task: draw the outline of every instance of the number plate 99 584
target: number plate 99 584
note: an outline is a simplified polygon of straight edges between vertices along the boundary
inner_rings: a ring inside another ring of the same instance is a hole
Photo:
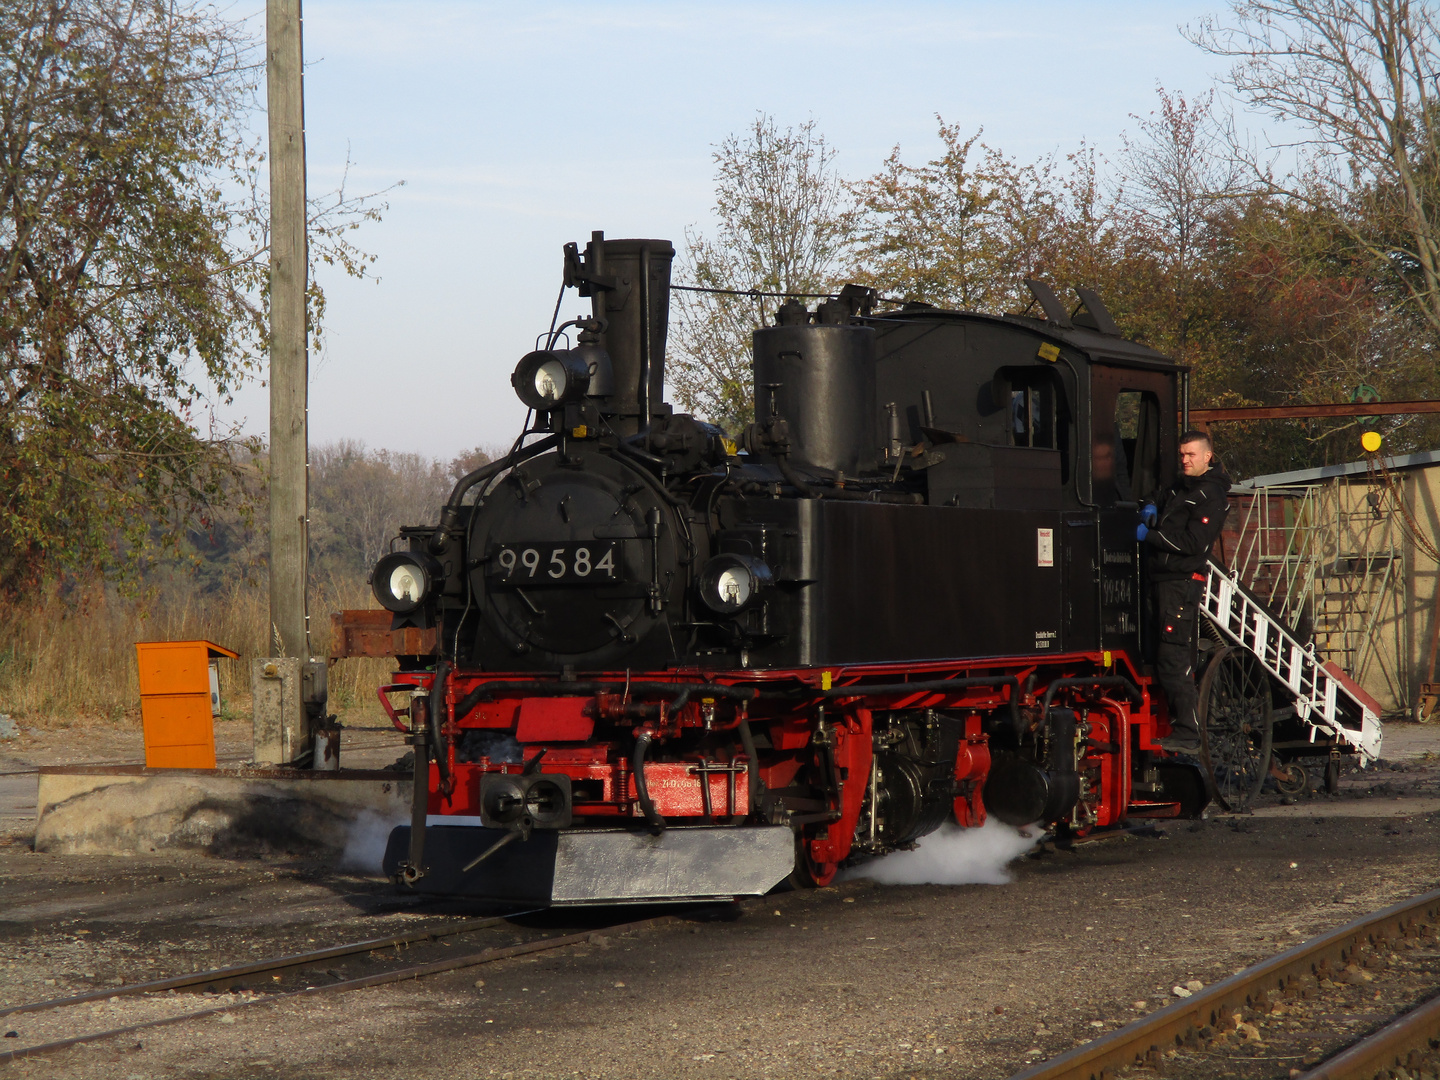
[[[574,584],[615,581],[619,579],[617,543],[612,541],[583,542],[571,541],[525,543],[500,546],[494,549],[489,564],[490,573],[502,583],[519,585],[532,584]]]

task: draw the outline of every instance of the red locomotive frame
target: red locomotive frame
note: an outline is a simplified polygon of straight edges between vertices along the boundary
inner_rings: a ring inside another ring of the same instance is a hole
[[[613,673],[572,684],[521,674],[439,669],[444,682],[443,761],[430,763],[428,813],[440,816],[478,816],[480,780],[486,774],[521,773],[524,762],[457,759],[457,747],[466,730],[487,730],[514,735],[525,762],[544,752],[544,773],[567,775],[574,786],[577,821],[597,824],[644,817],[630,753],[620,741],[592,741],[598,721],[662,743],[690,729],[737,732],[743,725],[764,733],[768,747],[755,752],[754,770],[765,791],[787,790],[805,770],[820,769],[824,805],[790,820],[801,827],[803,861],[814,884],[827,884],[850,855],[867,794],[873,758],[872,717],[878,711],[935,709],[964,718],[964,734],[955,757],[953,819],[960,826],[979,826],[987,819],[982,790],[992,762],[988,737],[981,729],[982,715],[1008,709],[1035,726],[1048,707],[1072,707],[1079,718],[1076,756],[1081,793],[1067,824],[1076,835],[1132,817],[1173,818],[1185,813],[1180,801],[1139,799],[1132,785],[1132,757],[1151,750],[1169,728],[1163,699],[1127,655],[1084,652],[1033,658],[916,662],[780,671]],[[672,823],[739,823],[753,811],[752,765],[746,756],[711,761],[697,755],[691,760],[641,762],[652,810]],[[422,704],[434,699],[435,672],[405,672],[379,693],[394,726],[413,736],[421,717],[405,722],[385,695],[408,690]],[[936,683],[970,683],[935,689]]]

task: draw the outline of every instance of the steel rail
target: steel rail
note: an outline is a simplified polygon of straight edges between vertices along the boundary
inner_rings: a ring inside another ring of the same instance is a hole
[[[302,967],[345,956],[466,933],[502,922],[506,919],[534,913],[534,909],[454,925],[368,940],[302,953],[138,983],[61,998],[35,1002],[0,1009],[0,1019],[14,1014],[31,1013],[117,997],[134,996],[227,981],[243,977]]]
[[[678,919],[676,915],[664,915],[643,920],[600,928],[554,938],[546,938],[415,965],[358,978],[240,1001],[110,1029],[0,1053],[0,1064],[46,1054],[85,1043],[132,1034],[137,1032],[269,1003],[327,993],[353,990],[403,981],[581,943],[599,934],[625,933]],[[92,1000],[90,995],[71,1001]]]
[[[1377,1075],[1390,1076],[1392,1069],[1403,1068],[1413,1072],[1406,1060],[1412,1051],[1428,1052],[1440,1045],[1440,997],[1435,997],[1302,1075],[1298,1080],[1373,1080]]]
[[[1179,1047],[1188,1035],[1251,1003],[1261,991],[1283,990],[1290,981],[1346,960],[1360,944],[1395,935],[1419,921],[1440,922],[1440,890],[1436,890],[1353,921],[1257,964],[1102,1037],[1015,1074],[1010,1080],[1099,1080],[1119,1069],[1141,1063],[1148,1055]]]

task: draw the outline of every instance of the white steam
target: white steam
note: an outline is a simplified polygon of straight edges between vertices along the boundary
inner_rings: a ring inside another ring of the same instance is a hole
[[[845,871],[843,877],[848,880],[864,878],[884,884],[980,884],[1003,885],[1012,881],[1006,865],[1037,845],[1040,832],[1033,828],[1017,829],[990,816],[980,828],[962,828],[950,822],[919,840],[916,849],[896,852]]]
[[[367,809],[360,811],[348,828],[344,847],[339,864],[340,868],[370,873],[381,873],[383,858],[389,836],[395,826],[407,823],[408,819],[402,816],[385,816]]]

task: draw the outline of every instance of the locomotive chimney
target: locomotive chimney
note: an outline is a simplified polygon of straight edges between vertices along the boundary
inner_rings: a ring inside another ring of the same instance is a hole
[[[594,315],[605,327],[596,340],[608,353],[613,374],[613,391],[600,399],[602,413],[610,417],[610,426],[621,436],[633,435],[649,424],[651,417],[663,413],[664,361],[667,336],[671,267],[675,252],[670,241],[651,239],[606,240],[598,230],[587,245],[583,265],[576,266],[567,252],[567,284],[578,284],[582,294],[591,296]]]

